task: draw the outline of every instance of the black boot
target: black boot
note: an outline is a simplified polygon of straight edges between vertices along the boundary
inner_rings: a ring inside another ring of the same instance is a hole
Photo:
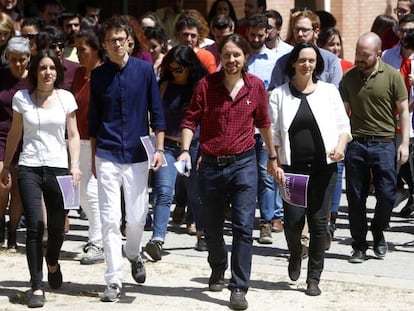
[[[4,215],[1,220],[0,218],[0,246],[4,243],[5,237],[5,220]]]
[[[7,249],[8,249],[12,251],[16,251],[17,249],[16,234],[16,230],[11,230],[10,227],[10,220],[7,224],[8,232]]]

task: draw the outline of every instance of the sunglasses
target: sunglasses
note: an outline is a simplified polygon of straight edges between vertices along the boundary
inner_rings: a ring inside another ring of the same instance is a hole
[[[182,66],[180,66],[175,68],[169,67],[167,68],[169,69],[171,73],[183,73],[183,71],[184,71],[186,67]]]
[[[61,49],[60,50],[64,49],[65,44],[62,42],[53,42],[49,47],[50,49],[55,50],[57,48]]]

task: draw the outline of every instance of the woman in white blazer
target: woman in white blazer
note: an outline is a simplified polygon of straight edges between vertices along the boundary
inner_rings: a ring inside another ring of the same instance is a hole
[[[285,70],[291,81],[273,90],[270,99],[270,109],[272,120],[272,131],[274,143],[278,154],[277,159],[279,166],[273,173],[276,180],[282,187],[285,183],[285,172],[289,173],[304,174],[309,176],[306,208],[283,201],[285,217],[285,234],[290,254],[288,270],[290,278],[295,281],[299,278],[301,269],[302,251],[300,239],[306,216],[310,232],[310,239],[306,294],[312,296],[320,295],[321,291],[318,286],[324,262],[325,244],[327,225],[327,213],[336,181],[337,169],[336,161],[343,160],[345,146],[351,139],[349,119],[337,88],[332,84],[319,81],[319,76],[323,72],[324,64],[318,48],[312,43],[300,43],[291,51]]]

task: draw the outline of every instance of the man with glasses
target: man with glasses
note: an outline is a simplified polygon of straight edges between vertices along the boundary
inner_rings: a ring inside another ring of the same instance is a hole
[[[412,87],[410,81],[410,76],[412,76],[414,61],[414,51],[407,40],[407,36],[414,33],[414,14],[410,14],[403,15],[398,24],[398,32],[400,40],[398,45],[396,47],[383,51],[382,58],[384,62],[399,70],[404,80],[409,97],[412,97]],[[401,209],[400,214],[403,217],[408,217],[412,212],[414,215],[414,183],[412,173],[412,157],[410,156],[409,160],[401,166],[398,173],[397,186],[397,198],[394,206],[397,206],[408,197],[408,199],[404,207]],[[414,141],[414,134],[411,126],[410,129],[410,146]],[[404,188],[404,181],[408,188],[408,193]],[[396,138],[399,138],[401,133],[399,132]],[[412,113],[410,113],[410,121],[412,118]]]
[[[318,35],[320,27],[320,21],[318,16],[310,10],[305,10],[301,11],[297,11],[291,14],[290,28],[291,32],[288,36],[289,40],[286,41],[293,45],[304,42],[311,42],[316,44],[317,35]],[[321,76],[321,81],[331,83],[338,87],[342,77],[342,72],[339,59],[332,53],[323,49],[319,49],[320,52],[324,61],[324,70]],[[277,86],[279,86],[289,81],[289,78],[284,74],[284,70],[289,54],[284,54],[277,62],[273,69],[269,90],[273,90]]]
[[[70,91],[71,89],[75,73],[80,64],[71,61],[64,58],[65,36],[63,32],[58,27],[54,26],[47,26],[40,32],[38,34],[36,38],[36,47],[37,51],[44,49],[53,49],[61,61],[64,68],[64,81],[62,87],[64,89]]]
[[[390,27],[385,30],[382,38],[382,51],[389,49],[393,47],[398,44],[400,37],[399,39],[398,30],[398,25],[394,26],[396,27]],[[413,12],[414,6],[414,0],[398,0],[396,8],[395,7],[394,12],[396,15],[399,22],[403,16]]]
[[[123,249],[131,265],[131,274],[136,283],[145,283],[146,273],[141,253],[141,242],[148,209],[148,163],[156,171],[162,166],[164,133],[166,127],[158,84],[151,64],[128,55],[129,39],[133,32],[122,17],[113,17],[103,23],[100,38],[109,60],[92,71],[90,81],[90,101],[88,133],[90,137],[92,157],[92,172],[97,177],[99,204],[102,226],[103,247],[105,251],[105,260],[107,267],[105,274],[106,288],[101,298],[105,303],[118,300],[121,292],[123,277],[122,237],[120,229],[121,213],[121,190],[122,186],[125,202],[126,228],[126,242]],[[156,149],[153,160],[149,163],[140,137],[149,135],[149,125],[155,133]]]

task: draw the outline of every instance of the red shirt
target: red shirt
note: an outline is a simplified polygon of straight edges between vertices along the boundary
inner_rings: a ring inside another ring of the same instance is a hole
[[[81,140],[89,140],[88,131],[88,118],[89,106],[90,90],[90,86],[89,77],[85,75],[85,67],[79,67],[75,73],[71,90],[76,100],[78,106],[78,110],[76,112],[77,124]]]
[[[206,155],[215,157],[239,154],[249,150],[254,147],[255,143],[254,134],[254,128],[268,128],[271,124],[268,108],[268,97],[263,82],[257,77],[249,73],[243,73],[244,85],[239,91],[234,101],[223,83],[224,77],[224,72],[220,71],[209,75],[202,79],[197,86],[185,116],[181,124],[181,128],[188,128],[194,132],[199,124],[200,126],[200,144],[202,153]]]

